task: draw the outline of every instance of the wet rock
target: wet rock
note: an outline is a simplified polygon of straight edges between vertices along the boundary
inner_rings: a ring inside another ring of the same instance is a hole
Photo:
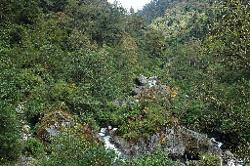
[[[172,126],[165,129],[146,138],[139,138],[136,140],[130,141],[123,138],[115,135],[115,132],[111,134],[112,128],[108,127],[107,131],[108,131],[110,135],[109,140],[118,150],[123,156],[130,157],[136,157],[146,153],[150,153],[154,151],[159,148],[163,150],[168,153],[171,158],[175,160],[181,160],[184,165],[196,165],[199,160],[201,155],[205,153],[211,153],[219,156],[226,163],[228,160],[232,162],[239,161],[234,159],[232,155],[228,152],[225,152],[220,148],[224,145],[220,142],[219,142],[214,138],[208,138],[207,134],[202,134],[178,125],[178,119],[176,122],[174,119]],[[146,77],[141,75],[136,79],[134,88],[132,90],[133,99],[138,103],[145,101],[150,101],[152,102],[161,100],[165,102],[169,102],[169,99],[177,96],[177,90],[166,85],[161,84],[159,78],[155,76],[151,77]],[[119,107],[129,103],[128,101],[124,100],[116,100],[113,104]],[[102,132],[100,135],[105,136]],[[187,95],[186,98],[190,98]],[[188,163],[184,162],[188,161]]]
[[[103,142],[106,149],[108,150],[112,150],[116,153],[118,157],[121,157],[121,153],[122,154],[118,148],[117,147],[112,140],[112,136],[111,135],[118,129],[116,128],[111,127],[113,126],[109,126],[106,128],[101,128],[99,134],[98,132],[98,136],[100,140],[101,141]]]
[[[140,138],[135,142],[131,142],[127,141],[124,139],[120,137],[114,137],[112,138],[115,143],[119,148],[125,156],[129,157],[133,157],[138,156],[142,154],[152,152],[155,148],[155,144],[156,146],[159,142],[159,137],[158,135],[154,135],[153,137],[148,140],[142,139],[144,138]]]

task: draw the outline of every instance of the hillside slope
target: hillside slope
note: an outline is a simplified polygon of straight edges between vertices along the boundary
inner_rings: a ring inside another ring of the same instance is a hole
[[[154,0],[138,13],[128,13],[121,7],[103,0],[25,0],[13,1],[3,0],[0,5],[0,109],[0,165],[68,165],[83,166],[94,165],[98,166],[121,165],[177,165],[217,165],[221,162],[249,162],[250,122],[249,116],[250,100],[249,55],[250,19],[249,6],[244,0],[230,1],[220,1],[220,3],[209,3],[200,0],[184,1],[170,1]]]

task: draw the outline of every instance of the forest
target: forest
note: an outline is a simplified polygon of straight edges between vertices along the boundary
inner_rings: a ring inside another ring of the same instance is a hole
[[[233,166],[250,165],[250,4],[248,0],[153,0],[138,11],[125,9],[118,3],[111,4],[106,0],[0,0],[0,7],[0,166],[164,166]]]

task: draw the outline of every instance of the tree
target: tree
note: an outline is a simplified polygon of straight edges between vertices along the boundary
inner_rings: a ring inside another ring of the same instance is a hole
[[[152,0],[150,3],[146,4],[143,8],[143,10],[139,11],[139,14],[144,17],[145,17],[145,18],[149,23],[158,17],[164,16],[164,14],[167,8],[171,7],[174,3],[174,2],[178,0]]]
[[[217,16],[214,20],[214,24],[211,25],[212,29],[211,34],[208,40],[211,44],[209,47],[211,52],[212,53],[219,58],[221,62],[225,64],[230,68],[234,70],[240,71],[244,70],[250,72],[250,45],[249,47],[250,39],[250,7],[245,0],[222,0],[215,4],[215,8],[216,7],[214,11]],[[214,45],[211,43],[216,43]]]
[[[66,6],[68,2],[68,0],[40,0],[39,4],[41,7],[42,8],[46,11],[48,11],[46,12],[50,11],[56,12],[63,11]]]
[[[124,31],[124,28],[125,10],[122,8],[111,4],[106,1],[98,0],[87,0],[80,3],[74,1],[70,1],[65,10],[66,14],[71,17],[71,18],[67,25],[71,29],[76,29],[80,32],[88,35],[89,37],[100,45],[105,44],[110,45],[119,43],[121,36]]]

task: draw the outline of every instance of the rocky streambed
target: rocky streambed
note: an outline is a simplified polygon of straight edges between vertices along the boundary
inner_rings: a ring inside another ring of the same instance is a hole
[[[151,153],[160,148],[161,149],[168,154],[171,159],[180,161],[184,165],[196,165],[200,159],[200,155],[208,153],[213,154],[220,156],[222,166],[242,166],[245,164],[240,160],[236,159],[234,155],[228,150],[223,150],[222,148],[223,144],[213,138],[209,138],[206,134],[202,134],[188,129],[180,126],[176,128],[167,128],[160,133],[155,133],[149,139],[140,138],[136,141],[128,141],[123,138],[116,135],[117,128],[112,128],[112,125],[105,128],[101,128],[98,134],[99,138],[104,144],[105,148],[108,150],[114,150],[118,157],[117,158],[125,160],[126,159],[135,158],[145,154]]]
[[[161,127],[160,132],[159,130],[145,138],[142,136],[134,140],[128,140],[119,135],[117,131],[119,131],[119,127],[112,127],[111,125],[100,128],[99,132],[95,134],[93,130],[87,126],[83,126],[74,120],[73,116],[69,113],[61,110],[58,110],[47,114],[42,119],[36,132],[39,139],[43,142],[50,143],[51,138],[57,136],[61,132],[74,128],[79,128],[79,131],[90,134],[92,140],[98,140],[102,142],[107,150],[111,150],[115,152],[117,157],[114,160],[118,159],[123,160],[140,157],[142,155],[151,153],[159,149],[165,152],[173,160],[177,160],[184,166],[197,165],[202,156],[207,153],[214,154],[220,157],[221,165],[224,166],[241,166],[246,165],[233,154],[229,150],[223,149],[223,144],[214,138],[210,138],[205,134],[196,132],[178,124],[177,122],[167,127]],[[160,84],[160,80],[156,77],[146,77],[141,75],[141,76],[137,78],[135,86],[132,92],[133,97],[136,102],[140,102],[141,98],[148,98],[147,94],[150,93],[154,95],[158,94],[163,98],[168,97],[171,95],[176,95],[166,86]],[[23,105],[18,105],[16,112],[20,115],[20,119],[23,125],[22,130],[22,142],[27,141],[31,136],[28,124],[23,115]],[[18,165],[24,166],[29,165],[33,159],[26,156],[20,156],[20,161]],[[112,103],[118,107],[124,105],[127,101],[117,100]]]
[[[99,134],[98,132],[99,139],[103,142],[106,149],[107,150],[111,150],[115,151],[115,152],[118,157],[119,158],[120,158],[122,153],[117,147],[114,143],[113,140],[112,136],[113,134],[117,129],[118,128],[112,128],[112,126],[110,126],[106,128],[101,128]]]
[[[136,140],[131,141],[127,140],[116,134],[117,128],[112,128],[112,126],[108,126],[100,129],[100,131],[98,135],[100,139],[104,144],[107,149],[115,151],[118,157],[123,159],[130,158],[135,158],[145,154],[151,153],[156,150],[160,149],[167,153],[171,159],[180,161],[184,165],[197,165],[199,160],[201,159],[202,155],[209,153],[210,154],[214,154],[220,157],[221,163],[220,165],[231,166],[239,166],[244,165],[241,160],[236,159],[234,155],[228,150],[222,150],[223,144],[214,138],[210,138],[205,134],[199,133],[177,124],[175,124],[170,127],[166,127],[159,132],[154,133],[150,137],[146,138],[141,137]],[[168,87],[160,84],[160,80],[156,76],[150,77],[146,77],[142,75],[136,79],[136,83],[133,89],[132,94],[136,101],[139,102],[141,101],[137,100],[149,92],[153,91],[159,94],[163,97],[171,95]],[[115,101],[114,104],[118,106],[123,105],[125,102],[119,102]]]

